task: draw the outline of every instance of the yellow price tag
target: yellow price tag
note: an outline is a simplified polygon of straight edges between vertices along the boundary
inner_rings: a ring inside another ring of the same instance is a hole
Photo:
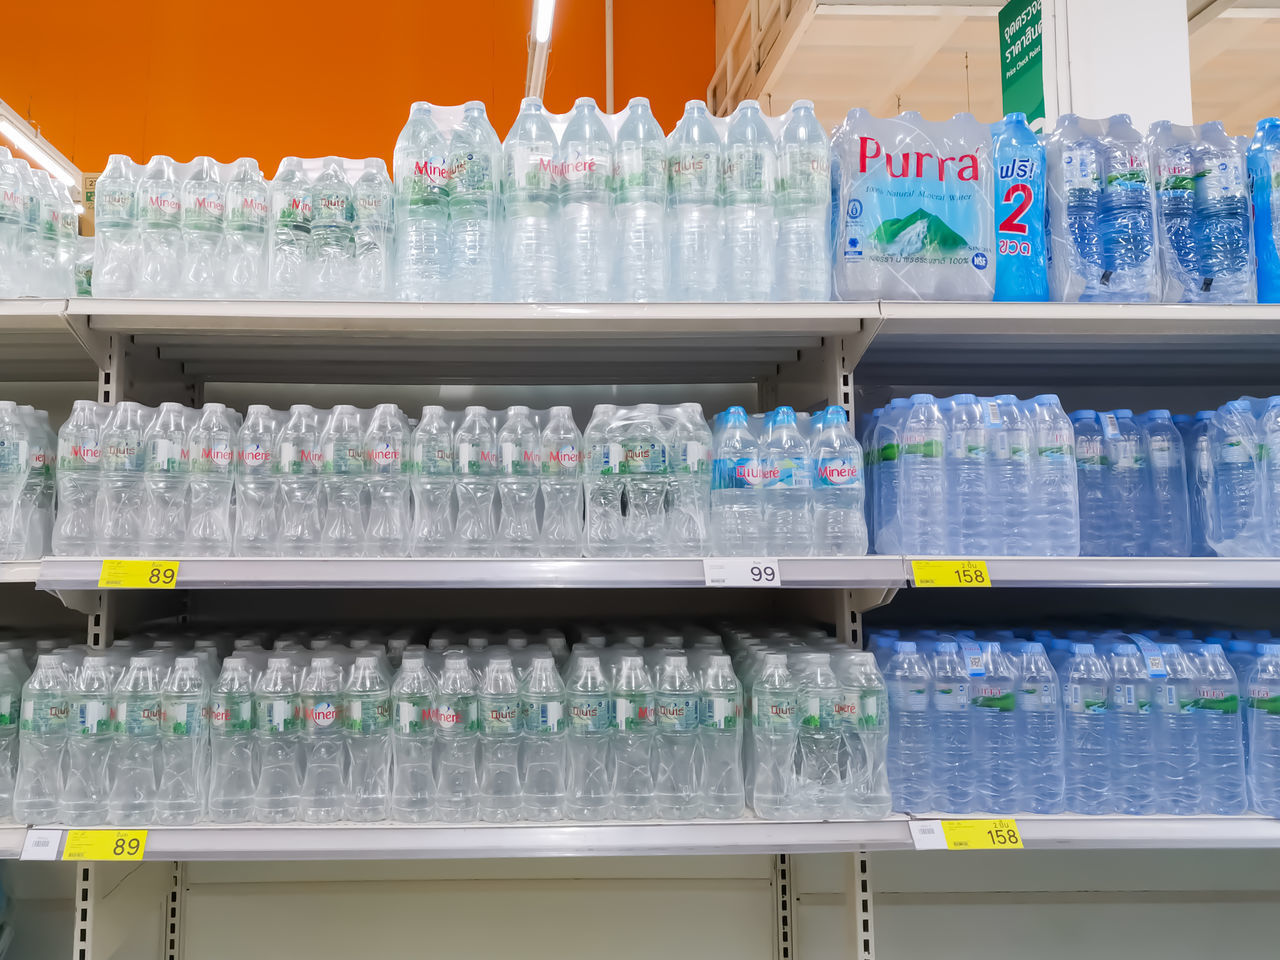
[[[1021,836],[1014,819],[993,819],[989,820],[942,820],[941,824],[946,841],[947,850],[995,850],[1024,849]]]
[[[104,861],[123,860],[143,860],[148,830],[68,830],[62,854],[63,861],[76,860]]]
[[[149,560],[103,559],[98,584],[99,588],[147,589],[171,589],[175,588],[179,565],[179,561]]]
[[[918,587],[990,587],[992,583],[985,561],[979,560],[912,560],[912,572],[914,585]]]

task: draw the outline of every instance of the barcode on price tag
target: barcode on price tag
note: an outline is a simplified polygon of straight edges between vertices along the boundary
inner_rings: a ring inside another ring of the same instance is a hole
[[[37,860],[53,861],[58,859],[62,835],[62,830],[36,829],[29,829],[26,834],[22,850],[19,859],[32,861]]]
[[[936,820],[920,821],[911,820],[909,824],[915,850],[947,850],[947,841],[940,821]]]
[[[705,585],[709,587],[780,587],[782,583],[779,563],[776,558],[751,559],[747,558],[708,558],[703,560]]]

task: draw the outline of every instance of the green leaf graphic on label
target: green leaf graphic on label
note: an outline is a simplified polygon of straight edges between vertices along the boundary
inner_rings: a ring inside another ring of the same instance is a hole
[[[997,710],[1001,712],[1011,712],[1015,709],[1016,697],[1012,690],[998,696],[981,696],[973,698],[970,702],[976,707]]]
[[[871,240],[881,246],[888,246],[899,240],[905,232],[920,223],[926,224],[916,249],[940,253],[959,250],[968,246],[967,240],[937,216],[921,208],[905,217],[883,221],[872,234]]]

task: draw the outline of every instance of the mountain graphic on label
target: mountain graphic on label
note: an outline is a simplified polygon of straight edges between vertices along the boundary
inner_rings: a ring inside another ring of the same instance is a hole
[[[902,218],[885,220],[873,233],[871,239],[888,254],[896,256],[909,256],[923,253],[943,255],[964,249],[969,245],[964,237],[953,230],[939,217],[923,209],[918,210]]]

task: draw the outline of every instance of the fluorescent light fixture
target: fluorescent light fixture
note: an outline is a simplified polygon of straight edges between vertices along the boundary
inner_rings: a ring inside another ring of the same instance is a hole
[[[0,117],[0,134],[11,141],[21,152],[25,153],[33,164],[43,168],[70,188],[76,190],[80,188],[78,171],[73,172],[56,159],[48,150],[39,143],[37,133],[34,137],[31,132],[23,129],[6,117]]]
[[[535,0],[534,13],[534,41],[540,45],[549,41],[555,6],[555,0]]]

